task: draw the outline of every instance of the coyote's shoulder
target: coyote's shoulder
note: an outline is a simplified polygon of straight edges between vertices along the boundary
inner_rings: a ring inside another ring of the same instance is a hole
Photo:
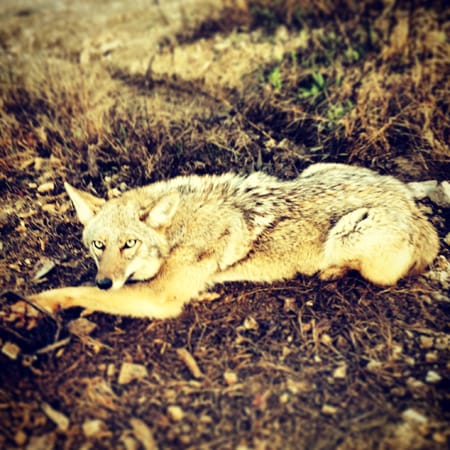
[[[284,181],[258,171],[247,176],[231,174],[212,176],[184,176],[138,188],[125,193],[121,197],[106,201],[66,185],[67,190],[75,206],[79,220],[85,225],[83,239],[99,267],[96,281],[98,288],[69,288],[45,292],[34,299],[47,307],[78,305],[107,312],[154,317],[166,317],[178,314],[185,303],[216,283],[231,281],[258,281],[269,282],[293,277],[297,273],[309,275],[317,274],[323,279],[337,278],[349,270],[357,270],[367,279],[378,285],[391,285],[406,275],[423,271],[434,259],[438,250],[438,234],[418,208],[407,185],[392,177],[380,175],[370,170],[341,164],[318,164],[308,167],[297,179]],[[134,284],[125,284],[129,280],[141,281]]]

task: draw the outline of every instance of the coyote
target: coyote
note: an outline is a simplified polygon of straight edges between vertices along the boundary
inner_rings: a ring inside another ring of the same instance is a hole
[[[215,176],[183,176],[131,190],[116,198],[106,201],[79,190],[66,183],[65,187],[73,203],[79,220],[84,225],[83,240],[97,264],[96,286],[70,287],[52,290],[30,296],[31,300],[51,311],[78,305],[89,310],[140,317],[163,318],[178,316],[186,304],[217,283],[236,281],[269,282],[291,278],[296,274],[317,275],[324,280],[332,280],[342,276],[349,270],[357,270],[366,279],[377,285],[392,285],[405,275],[421,273],[434,259],[439,247],[437,233],[418,208],[407,185],[391,176],[382,176],[368,169],[340,164],[321,163],[310,166],[295,180],[283,181],[258,171],[246,176],[229,173]]]

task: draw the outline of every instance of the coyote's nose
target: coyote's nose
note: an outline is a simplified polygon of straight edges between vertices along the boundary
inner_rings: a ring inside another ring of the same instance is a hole
[[[106,290],[111,288],[113,284],[113,282],[110,278],[104,277],[106,278],[96,279],[96,284],[98,288]]]

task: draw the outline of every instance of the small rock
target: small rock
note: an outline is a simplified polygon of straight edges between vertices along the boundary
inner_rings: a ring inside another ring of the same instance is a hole
[[[94,331],[97,326],[94,322],[92,322],[86,318],[82,317],[73,320],[68,323],[68,330],[73,334],[79,337],[83,337],[88,336]]]
[[[400,386],[393,387],[390,391],[391,394],[398,397],[402,397],[406,395],[406,390],[404,387]]]
[[[82,425],[82,430],[86,437],[92,437],[100,433],[104,428],[104,423],[103,421],[98,419],[93,419],[95,420],[91,420],[85,421]]]
[[[337,413],[338,411],[338,409],[334,406],[328,404],[324,404],[321,410],[323,414],[329,415],[333,415]]]
[[[326,333],[322,333],[320,337],[320,342],[326,345],[332,345],[333,341],[332,337],[328,334]]]
[[[432,348],[434,344],[434,340],[433,337],[421,335],[420,338],[420,347],[423,349],[428,349]]]
[[[8,357],[13,360],[16,360],[21,351],[20,347],[16,344],[8,341],[2,347],[1,352]]]
[[[115,370],[115,365],[113,363],[109,363],[106,370],[106,374],[108,378],[112,378],[114,376],[116,369]]]
[[[134,380],[144,378],[148,376],[148,372],[145,366],[138,364],[124,362],[121,367],[118,379],[118,384],[127,384]]]
[[[236,384],[238,380],[238,376],[235,372],[227,370],[223,373],[224,379],[227,384],[227,385],[231,385]]]
[[[54,214],[56,213],[58,209],[56,205],[52,203],[48,203],[41,206],[42,211],[47,213]]]
[[[438,361],[438,353],[435,351],[431,351],[433,352],[427,352],[425,355],[425,361],[428,363],[434,363]]]
[[[450,348],[450,336],[444,336],[446,335],[442,336],[438,336],[436,340],[435,347],[438,350],[449,350]]]
[[[243,323],[243,328],[246,330],[258,330],[259,326],[258,322],[252,317],[250,316],[246,318],[245,319]]]
[[[170,418],[174,421],[178,421],[182,420],[184,416],[184,412],[182,408],[176,405],[172,405],[167,408],[167,412]]]
[[[55,185],[53,181],[51,181],[42,184],[37,187],[37,191],[42,194],[44,194],[49,193],[53,191],[55,187]]]
[[[343,379],[346,378],[347,374],[347,366],[348,365],[344,364],[335,369],[333,373],[333,378],[339,379]]]
[[[412,182],[408,183],[408,187],[410,188],[413,193],[413,195],[416,199],[421,200],[428,197],[437,187],[438,183],[437,180],[428,180],[430,181],[416,182]]]
[[[425,386],[425,384],[420,380],[418,380],[412,377],[409,377],[406,381],[408,388],[414,391],[418,391],[422,390]]]
[[[440,382],[442,379],[442,377],[436,372],[431,370],[427,372],[425,379],[426,382],[432,384]]]
[[[374,360],[370,360],[366,366],[367,370],[372,371],[370,372],[375,372],[382,367],[382,363],[379,361]]]
[[[421,424],[425,424],[428,420],[428,418],[415,410],[411,408],[409,408],[402,413],[402,417],[405,422],[413,422]]]
[[[448,246],[450,246],[450,232],[448,233],[447,234],[444,239],[445,244]]]
[[[441,207],[448,208],[450,207],[450,183],[447,181],[443,181],[434,191],[430,193],[429,197],[432,202]]]

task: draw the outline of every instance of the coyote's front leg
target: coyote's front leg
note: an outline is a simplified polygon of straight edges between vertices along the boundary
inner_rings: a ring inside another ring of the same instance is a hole
[[[111,290],[105,291],[93,286],[69,287],[51,290],[30,296],[29,299],[50,312],[75,306],[83,307],[89,310],[121,315],[140,317],[165,318],[177,316],[181,313],[184,303],[190,299],[182,298],[173,298],[169,299],[161,293],[157,294],[154,289],[143,283],[140,284],[125,286],[117,290]]]
[[[206,261],[188,264],[180,265],[180,261],[175,261],[171,264],[167,264],[153,280],[126,285],[119,289],[102,290],[96,287],[69,287],[45,291],[39,294],[31,295],[29,299],[47,310],[52,312],[61,309],[77,306],[100,312],[138,317],[165,318],[178,316],[181,312],[185,303],[196,297],[207,288],[207,283],[216,265],[215,261]]]

